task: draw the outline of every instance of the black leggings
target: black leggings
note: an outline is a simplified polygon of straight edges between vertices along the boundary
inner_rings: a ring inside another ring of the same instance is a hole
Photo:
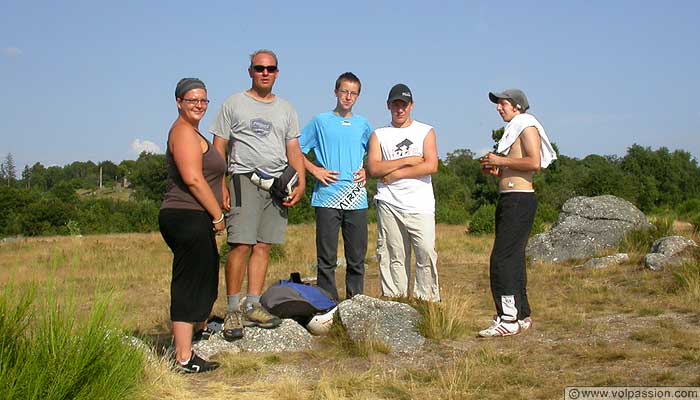
[[[534,219],[537,205],[534,193],[526,193],[517,192],[501,194],[498,201],[495,218],[496,226],[495,240],[490,259],[490,281],[492,293],[498,315],[505,321],[513,321],[517,318],[521,320],[530,316],[530,308],[527,297],[526,286],[527,282],[526,271],[525,249]]]
[[[192,323],[206,321],[209,316],[218,293],[219,271],[219,257],[212,222],[208,213],[204,211],[176,209],[161,209],[159,215],[159,225],[161,234],[174,255],[172,267],[171,295],[170,316],[172,321]]]

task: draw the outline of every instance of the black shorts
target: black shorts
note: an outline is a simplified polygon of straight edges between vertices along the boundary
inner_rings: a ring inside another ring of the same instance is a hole
[[[208,213],[204,211],[176,209],[161,209],[159,215],[159,225],[161,234],[174,255],[172,267],[171,295],[170,316],[172,321],[181,322],[199,322],[206,321],[209,316],[218,293],[219,271],[219,256],[211,219]]]

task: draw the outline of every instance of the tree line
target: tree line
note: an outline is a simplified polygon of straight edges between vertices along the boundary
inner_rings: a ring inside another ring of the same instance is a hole
[[[157,214],[165,189],[167,177],[164,154],[142,153],[137,160],[125,160],[118,164],[108,161],[98,163],[77,161],[67,165],[46,167],[39,163],[25,167],[18,179],[12,155],[8,154],[0,164],[0,236],[140,232],[157,231]],[[538,232],[557,220],[559,210],[565,201],[574,196],[616,195],[629,201],[646,213],[669,213],[700,226],[700,167],[690,153],[682,150],[671,151],[664,147],[655,150],[634,144],[623,157],[592,155],[579,159],[560,155],[555,163],[534,177],[538,206],[534,231]],[[498,194],[496,180],[481,174],[477,155],[469,149],[459,149],[447,154],[445,159],[439,161],[439,171],[432,177],[436,201],[436,222],[451,224],[468,224],[471,232],[493,232],[493,215]],[[314,179],[309,175],[306,195],[302,202],[290,211],[290,223],[302,223],[314,221],[314,211],[309,205]],[[81,195],[77,193],[98,189],[100,183],[105,188],[129,185],[131,197],[127,200]],[[376,193],[376,180],[371,179],[367,185],[370,198]]]

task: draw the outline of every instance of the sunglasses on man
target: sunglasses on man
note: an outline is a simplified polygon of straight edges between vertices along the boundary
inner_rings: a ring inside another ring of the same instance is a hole
[[[274,73],[278,71],[278,69],[276,65],[265,66],[263,65],[255,65],[251,67],[253,71],[257,73],[262,73],[265,69],[269,73]]]

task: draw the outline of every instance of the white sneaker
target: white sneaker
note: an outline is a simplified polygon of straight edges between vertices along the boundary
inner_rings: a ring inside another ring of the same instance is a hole
[[[510,323],[502,321],[499,319],[494,321],[494,322],[490,327],[479,332],[479,336],[484,337],[499,337],[516,335],[521,333],[521,328],[519,323],[515,322]]]
[[[531,327],[532,323],[532,321],[530,317],[527,317],[522,320],[518,320],[518,324],[520,325],[521,331],[525,331],[529,329]]]

